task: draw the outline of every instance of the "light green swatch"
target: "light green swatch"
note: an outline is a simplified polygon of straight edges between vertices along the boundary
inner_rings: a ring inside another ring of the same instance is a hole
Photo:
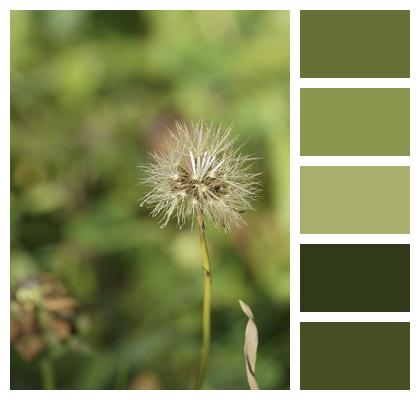
[[[410,156],[410,90],[406,88],[373,88],[320,89],[306,88],[301,90],[301,119],[300,130],[301,156]]]
[[[301,167],[300,202],[301,233],[308,234],[406,234],[410,232],[410,174],[409,167]]]

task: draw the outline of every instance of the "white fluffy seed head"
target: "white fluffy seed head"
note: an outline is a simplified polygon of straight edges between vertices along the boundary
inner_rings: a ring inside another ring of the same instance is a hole
[[[176,125],[176,131],[171,133],[170,138],[163,151],[152,153],[152,162],[148,165],[140,166],[144,174],[142,182],[150,188],[149,192],[144,198],[140,206],[149,205],[151,209],[151,216],[160,218],[161,228],[165,227],[171,218],[176,218],[177,224],[180,229],[190,220],[192,225],[197,219],[207,219],[218,229],[228,230],[243,223],[242,213],[246,210],[252,208],[251,204],[259,190],[259,184],[256,178],[259,174],[251,172],[252,162],[255,158],[242,155],[231,134],[231,128],[215,127],[200,121],[195,123],[187,124],[179,121]]]

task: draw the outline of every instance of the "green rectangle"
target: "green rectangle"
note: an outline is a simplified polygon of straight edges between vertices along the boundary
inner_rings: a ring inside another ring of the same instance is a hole
[[[357,89],[350,88],[344,89],[314,89],[301,89],[301,110],[300,137],[301,155],[306,156],[410,156],[410,90],[397,88]]]
[[[400,389],[405,390],[410,388],[410,325],[406,322],[340,322],[322,323],[302,322],[300,333],[300,389],[333,389],[337,390],[366,389]]]
[[[409,167],[301,167],[300,202],[301,234],[408,234],[410,230],[410,176]]]
[[[408,78],[410,74],[410,12],[406,10],[306,10],[300,12],[300,50],[301,78]]]
[[[302,312],[410,312],[410,246],[406,244],[301,244],[300,249],[300,307]]]

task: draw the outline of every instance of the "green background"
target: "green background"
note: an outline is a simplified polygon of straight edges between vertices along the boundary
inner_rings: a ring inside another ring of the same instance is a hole
[[[300,200],[300,229],[302,234],[355,234],[384,233],[405,234],[410,233],[410,167],[340,167],[301,167]]]
[[[410,78],[410,12],[406,10],[306,10],[300,12],[300,61],[301,69],[300,74],[302,78]]]
[[[136,184],[142,177],[137,165],[148,161],[147,152],[159,145],[176,118],[232,123],[241,143],[247,141],[242,151],[261,157],[254,169],[261,171],[262,193],[253,211],[244,215],[248,225],[227,235],[208,228],[209,247],[214,266],[213,287],[213,341],[205,389],[248,389],[242,352],[246,318],[238,305],[240,298],[253,308],[260,334],[256,377],[262,389],[286,389],[289,384],[289,12],[184,12],[12,11],[11,16],[11,278],[13,286],[24,278],[47,272],[60,279],[78,303],[84,329],[76,331],[84,351],[65,346],[50,351],[58,389],[189,389],[192,385],[200,351],[202,273],[197,231],[187,229],[179,232],[173,223],[163,230],[137,202],[148,190]],[[16,389],[40,389],[39,359],[25,364],[12,349],[11,362],[11,388]]]
[[[300,249],[300,306],[302,312],[410,312],[410,246],[406,244],[301,244]]]
[[[410,389],[410,324],[405,322],[380,322],[376,323],[350,322],[313,323],[304,321],[301,325],[300,338],[301,342],[300,355],[300,369],[301,389],[330,389],[334,390],[359,389]]]
[[[410,156],[410,89],[350,89],[301,89],[300,130],[300,137],[301,155],[309,156]]]

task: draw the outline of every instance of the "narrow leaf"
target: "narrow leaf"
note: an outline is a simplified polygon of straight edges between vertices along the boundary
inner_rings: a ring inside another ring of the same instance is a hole
[[[258,332],[257,327],[254,320],[254,316],[252,311],[250,307],[245,303],[239,299],[239,303],[243,312],[248,318],[248,320],[245,331],[244,350],[245,365],[248,383],[251,390],[258,390],[259,388],[258,384],[255,377],[255,372],[256,362],[258,343]]]

